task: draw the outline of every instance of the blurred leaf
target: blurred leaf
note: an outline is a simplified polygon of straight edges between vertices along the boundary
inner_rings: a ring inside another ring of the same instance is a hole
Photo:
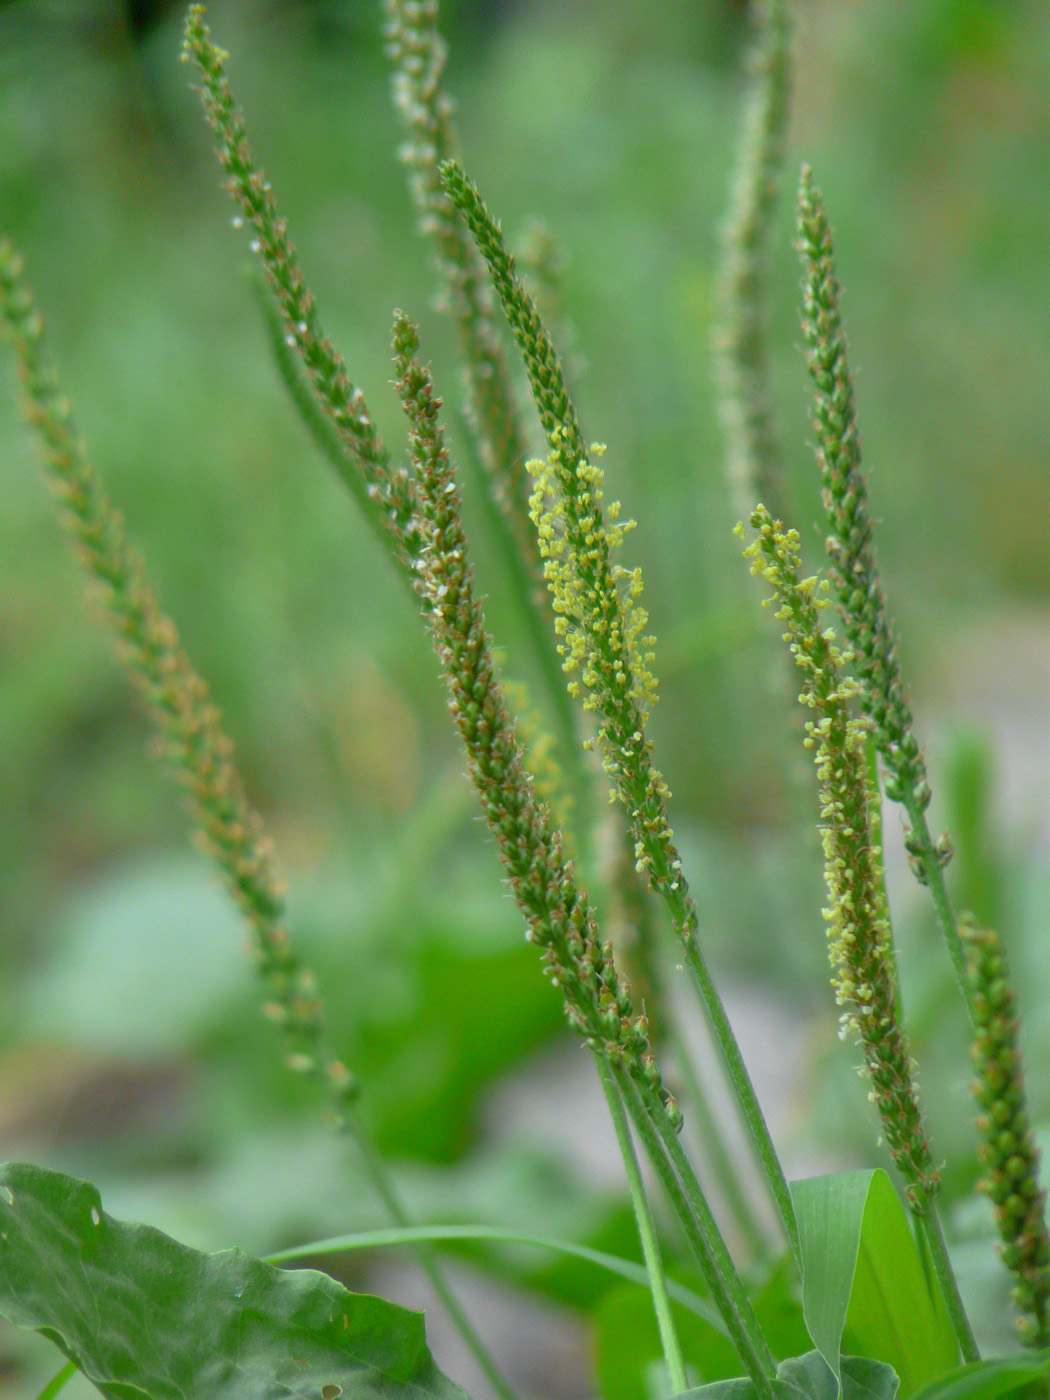
[[[38,1034],[45,1032],[100,1050],[132,1056],[156,1055],[185,1047],[188,1038],[199,1031],[247,977],[240,913],[214,879],[211,865],[203,860],[176,857],[122,869],[80,895],[68,910],[63,944],[46,970],[28,992],[30,1026]]]
[[[982,1361],[954,1370],[918,1393],[915,1400],[997,1400],[1001,1397],[1017,1393],[1038,1394],[1031,1388],[1033,1383],[1050,1374],[1050,1351],[1035,1354]]]
[[[426,941],[415,949],[399,1014],[368,1000],[368,986],[355,978],[353,970],[347,967],[343,984],[354,978],[358,989],[351,1060],[370,1089],[369,1103],[380,1149],[398,1157],[415,1156],[431,1161],[451,1161],[461,1156],[471,1141],[477,1095],[497,1076],[565,1027],[562,1003],[546,981],[534,950],[526,944],[490,952],[462,952],[436,921],[424,927]],[[335,979],[326,976],[324,985],[337,986]]]
[[[0,1311],[18,1326],[45,1332],[110,1400],[260,1400],[261,1396],[361,1400],[463,1400],[464,1392],[438,1371],[426,1346],[423,1317],[377,1298],[352,1294],[326,1276],[312,1271],[284,1272],[236,1251],[202,1256],[148,1226],[118,1223],[102,1211],[98,1193],[90,1184],[25,1164],[6,1164],[0,1170]]]

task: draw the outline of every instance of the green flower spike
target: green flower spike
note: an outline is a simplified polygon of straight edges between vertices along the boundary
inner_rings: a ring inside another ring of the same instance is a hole
[[[428,371],[417,362],[418,336],[413,324],[399,312],[395,324],[394,348],[398,390],[410,422],[410,453],[417,476],[420,534],[424,543],[417,566],[417,582],[450,690],[450,707],[468,753],[471,774],[517,900],[527,919],[529,939],[542,949],[548,973],[564,995],[570,1020],[593,1046],[614,1059],[630,1061],[645,1084],[659,1084],[658,1071],[652,1059],[644,1019],[633,1014],[629,990],[613,965],[610,946],[599,941],[593,910],[575,884],[572,865],[564,859],[560,834],[551,827],[546,808],[538,802],[532,777],[523,766],[520,747],[495,666],[480,604],[475,600],[457,489],[438,416],[439,403]],[[677,1124],[680,1118],[669,1095],[663,1095],[669,1116]]]
[[[881,871],[881,853],[873,836],[873,813],[877,797],[868,771],[865,722],[850,715],[858,685],[842,671],[848,656],[840,652],[821,615],[827,607],[826,584],[801,576],[798,533],[785,528],[760,504],[750,518],[757,537],[745,550],[752,572],[764,578],[774,590],[767,602],[779,605],[776,614],[803,680],[799,701],[814,715],[806,722],[806,746],[813,749],[818,779],[828,904],[824,912],[836,999],[843,1006],[842,1033],[860,1040],[872,1100],[878,1112],[884,1140],[903,1179],[911,1208],[921,1223],[964,1359],[979,1357],[953,1273],[935,1205],[939,1184],[913,1078],[913,1063],[901,1020],[890,928]]]
[[[1050,1346],[1050,1245],[1045,1216],[1045,1193],[1039,1185],[1039,1155],[1029,1123],[1013,990],[1004,951],[996,933],[965,923],[959,928],[966,945],[978,1025],[972,1051],[977,1073],[972,1089],[981,1111],[976,1123],[983,1140],[979,1152],[986,1173],[978,1186],[991,1198],[1001,1238],[1003,1259],[1017,1281],[1012,1295],[1022,1315],[1017,1321],[1018,1332],[1028,1347]]]
[[[824,912],[836,999],[842,1007],[842,1035],[851,1035],[860,1042],[886,1142],[904,1179],[911,1204],[920,1208],[936,1194],[937,1181],[912,1075],[912,1063],[900,1021],[892,946],[881,873],[881,853],[872,839],[865,725],[849,714],[858,686],[842,672],[844,659],[821,615],[828,605],[826,585],[800,575],[799,534],[786,530],[760,505],[750,519],[758,537],[745,550],[753,573],[764,578],[774,591],[768,602],[779,604],[776,617],[786,625],[784,635],[802,677],[801,702],[814,716],[806,721],[806,746],[813,749],[818,779],[828,904]]]
[[[580,848],[585,851],[592,784],[579,750],[577,718],[561,684],[553,649],[540,555],[527,511],[526,440],[514,385],[493,318],[492,296],[483,264],[467,230],[441,185],[439,165],[456,153],[452,118],[454,104],[442,84],[447,50],[437,27],[438,0],[384,0],[389,55],[392,61],[394,101],[408,137],[400,152],[410,174],[409,187],[421,216],[420,227],[435,248],[442,303],[455,324],[467,395],[467,418],[474,450],[469,464],[477,463],[481,498],[511,584],[511,593],[547,691],[568,786],[581,813]]]
[[[474,594],[456,484],[438,417],[439,402],[428,371],[417,361],[418,335],[410,321],[399,312],[393,330],[397,385],[410,425],[410,453],[417,476],[420,533],[424,542],[417,567],[418,585],[450,691],[450,708],[468,754],[470,773],[516,900],[526,919],[528,940],[541,949],[546,972],[563,995],[569,1020],[591,1049],[609,1065],[633,1121],[673,1199],[683,1202],[682,1218],[714,1298],[743,1357],[766,1395],[773,1366],[746,1294],[710,1209],[677,1141],[682,1118],[651,1054],[646,1019],[634,1011],[630,990],[616,968],[610,943],[600,939],[594,911],[576,881],[572,864],[564,858],[561,834],[553,829],[522,761],[521,751],[495,670],[481,607]]]
[[[715,330],[716,363],[722,387],[719,401],[728,448],[728,475],[739,510],[748,513],[757,499],[769,503],[775,514],[784,515],[782,469],[772,410],[766,347],[766,289],[771,232],[776,207],[788,117],[790,80],[790,29],[786,0],[764,0],[756,9],[758,32],[749,56],[749,89],[727,223],[723,235],[723,254],[720,272],[720,315]]]
[[[479,196],[452,161],[442,167],[443,185],[466,219],[491,272],[507,319],[519,343],[550,450],[547,462],[528,464],[536,480],[529,507],[537,526],[546,579],[553,596],[564,669],[573,675],[569,692],[583,697],[585,708],[595,713],[602,741],[605,768],[630,815],[637,847],[636,857],[660,893],[686,899],[685,885],[666,812],[667,786],[651,763],[651,746],[645,734],[647,708],[655,699],[655,683],[649,667],[652,658],[642,634],[646,618],[636,601],[641,589],[640,572],[613,567],[609,555],[629,530],[630,524],[604,525],[602,469],[589,457],[554,348],[531,299],[517,280],[513,260]]]
[[[233,760],[233,748],[205,684],[182,649],[174,623],[161,612],[140,557],[126,542],[122,519],[110,503],[73,422],[71,404],[60,392],[55,373],[44,359],[43,324],[23,279],[23,263],[6,241],[0,244],[0,316],[13,347],[24,391],[26,415],[43,448],[47,477],[61,508],[62,523],[73,538],[80,563],[97,586],[113,624],[124,664],[147,700],[161,738],[160,751],[187,792],[197,842],[218,865],[250,928],[254,954],[269,991],[267,1013],[282,1029],[288,1042],[287,1066],[300,1073],[320,1074],[324,1065],[321,1008],[312,974],[293,952],[284,924],[283,890],[273,870],[271,849],[260,819],[247,800]],[[327,1063],[329,1085],[340,1102],[352,1081],[342,1064]]]
[[[532,505],[564,646],[564,666],[573,678],[570,683],[596,717],[602,742],[604,766],[627,813],[637,863],[667,906],[788,1240],[798,1257],[798,1232],[787,1184],[738,1045],[698,940],[699,917],[685,878],[667,813],[668,788],[654,765],[646,727],[646,712],[656,696],[650,654],[643,632],[646,614],[637,606],[641,574],[612,565],[609,554],[620,542],[628,527],[604,522],[602,471],[588,453],[557,354],[534,303],[517,278],[514,260],[479,194],[453,160],[441,166],[442,185],[466,221],[487,264],[505,316],[518,344],[550,451],[546,463],[537,465]]]
[[[344,460],[337,464],[342,478],[371,522],[402,563],[412,563],[418,543],[410,530],[413,508],[407,475],[390,469],[389,456],[380,439],[361,389],[353,385],[344,362],[323,332],[314,297],[306,283],[284,219],[279,216],[270,183],[257,166],[247,140],[244,119],[237,109],[224,69],[229,55],[214,44],[204,19],[205,5],[192,4],[186,16],[183,61],[194,61],[204,82],[199,91],[206,115],[218,139],[217,155],[228,177],[226,187],[243,211],[235,220],[237,227],[246,220],[253,232],[252,251],[260,255],[267,279],[281,309],[287,345],[298,353],[321,406],[330,417],[342,445]]]
[[[557,447],[546,462],[530,461],[527,466],[535,481],[529,511],[536,527],[547,582],[552,598],[564,672],[581,678],[569,680],[569,694],[583,699],[583,708],[596,714],[606,770],[615,781],[615,796],[623,796],[618,778],[643,743],[648,711],[658,698],[652,669],[654,639],[643,634],[649,617],[638,601],[643,590],[641,572],[611,563],[611,557],[636,522],[619,522],[620,504],[613,501],[603,512],[604,476],[599,464],[583,458],[570,470]],[[670,795],[660,775],[654,771],[648,785],[657,803]],[[569,470],[573,477],[574,495],[568,498],[560,488]],[[635,854],[641,870],[650,862],[640,844]],[[589,449],[599,459],[606,449],[597,443]],[[626,743],[617,742],[632,723]]]
[[[924,760],[915,735],[876,561],[846,339],[839,311],[839,288],[835,273],[831,232],[819,190],[803,167],[798,204],[799,250],[804,264],[804,334],[807,363],[816,390],[813,416],[829,531],[827,546],[830,573],[861,685],[861,702],[886,770],[885,795],[904,806],[912,827],[904,840],[915,878],[929,886],[959,984],[968,1000],[969,988],[965,957],[942,873],[953,852],[946,833],[934,840],[929,831],[925,815],[931,798]]]
[[[442,86],[447,49],[437,29],[438,0],[385,0],[387,49],[394,67],[394,100],[408,136],[400,154],[411,172],[410,188],[421,217],[421,231],[433,240],[447,303],[457,329],[473,426],[478,440],[479,454],[499,506],[510,522],[519,551],[530,563],[537,583],[541,577],[539,559],[525,511],[526,485],[523,467],[528,448],[519,418],[507,365],[492,317],[491,297],[481,262],[461,220],[441,187],[439,164],[455,155],[456,143],[452,125],[453,102]]]

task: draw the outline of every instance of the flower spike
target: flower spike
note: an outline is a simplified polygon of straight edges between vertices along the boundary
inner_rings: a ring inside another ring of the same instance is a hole
[[[560,833],[552,828],[547,810],[537,801],[497,679],[481,607],[474,595],[456,484],[438,417],[439,404],[428,371],[417,362],[418,336],[411,322],[399,312],[393,329],[397,385],[410,425],[410,452],[416,472],[423,548],[418,565],[418,585],[450,691],[450,707],[469,757],[471,775],[516,900],[525,915],[528,939],[542,949],[546,971],[563,995],[569,1019],[593,1051],[607,1062],[658,1171],[662,1167],[678,1176],[677,1194],[690,1190],[684,1222],[707,1282],[741,1356],[765,1395],[771,1395],[772,1359],[712,1212],[677,1140],[682,1117],[652,1055],[645,1017],[635,1012],[629,987],[616,967],[610,942],[600,940],[595,914],[563,853]]]
[[[991,1198],[1002,1240],[1001,1255],[1017,1281],[1012,1294],[1021,1313],[1016,1328],[1026,1346],[1050,1346],[1050,1243],[1045,1216],[1046,1194],[1039,1185],[1039,1154],[1029,1122],[1013,992],[1005,955],[997,933],[964,922],[960,930],[966,946],[978,1024],[972,1052],[977,1074],[972,1089],[981,1111],[976,1123],[983,1139],[979,1154],[986,1172],[978,1187]]]
[[[783,515],[783,473],[772,410],[766,344],[765,305],[770,243],[788,120],[791,58],[790,31],[786,0],[764,0],[756,7],[757,35],[749,56],[749,86],[744,124],[738,151],[728,219],[723,236],[723,254],[720,272],[721,312],[715,332],[716,365],[722,388],[719,401],[728,448],[728,477],[740,512],[749,512],[756,501],[765,501],[775,514]]]
[[[433,240],[446,302],[457,329],[473,428],[492,493],[511,526],[517,547],[531,567],[536,583],[540,581],[540,563],[525,509],[527,486],[524,471],[527,446],[506,361],[493,320],[491,297],[480,259],[463,224],[441,186],[439,163],[456,155],[456,142],[452,123],[453,103],[442,84],[446,58],[446,47],[437,27],[437,0],[384,0],[388,52],[393,64],[394,102],[409,137],[400,153],[410,172],[410,188],[420,215],[420,230]]]
[[[216,862],[249,927],[256,965],[268,988],[267,1015],[283,1030],[288,1046],[286,1065],[295,1072],[325,1079],[340,1114],[354,1082],[344,1066],[324,1054],[322,1009],[312,972],[301,963],[286,932],[283,888],[275,873],[270,845],[260,818],[247,799],[234,761],[233,748],[206,684],[184,652],[174,623],[161,611],[139,554],[128,545],[121,517],[111,504],[74,423],[71,404],[59,390],[57,376],[44,357],[44,327],[23,277],[23,262],[7,241],[0,242],[0,319],[13,346],[25,397],[25,414],[43,446],[46,475],[61,508],[62,523],[74,540],[79,561],[98,589],[111,621],[127,671],[147,701],[161,741],[159,750],[186,791],[197,844]]]
[[[828,605],[825,584],[801,575],[798,532],[784,529],[761,504],[750,516],[756,539],[744,550],[753,571],[774,588],[770,599],[802,678],[801,703],[814,714],[807,722],[805,744],[815,751],[829,904],[825,911],[836,999],[843,1005],[842,1031],[859,1039],[871,1088],[869,1095],[878,1112],[885,1142],[904,1180],[907,1197],[922,1228],[964,1360],[980,1357],[951,1265],[935,1204],[939,1185],[913,1077],[913,1063],[901,1018],[890,929],[873,818],[877,795],[871,783],[866,752],[866,721],[858,721],[849,712],[859,687],[842,669],[849,658],[836,647],[833,631],[823,625],[822,613]]]
[[[845,334],[839,310],[839,287],[835,272],[831,232],[821,196],[807,167],[803,167],[798,202],[799,250],[804,264],[804,334],[806,359],[815,390],[813,421],[818,434],[817,455],[823,481],[823,500],[829,527],[827,542],[829,569],[859,678],[861,702],[886,770],[885,794],[905,807],[911,826],[905,842],[911,868],[919,881],[929,887],[960,988],[969,1003],[969,984],[965,956],[942,872],[953,852],[946,834],[933,839],[925,817],[932,796],[900,673],[898,655],[875,558],[866,482],[861,466],[861,447]]]
[[[324,334],[314,296],[307,285],[287,229],[287,221],[279,215],[270,183],[257,165],[247,139],[244,118],[237,108],[224,68],[229,55],[212,41],[203,4],[192,4],[186,16],[183,61],[194,61],[203,81],[199,91],[207,119],[218,139],[217,154],[228,177],[226,185],[255,235],[251,249],[260,255],[266,276],[281,309],[287,343],[299,355],[322,409],[331,417],[346,459],[336,465],[344,482],[358,500],[366,514],[403,564],[411,564],[418,544],[409,528],[414,508],[405,473],[391,470],[389,455],[380,438],[361,389],[353,384],[343,359]]]
[[[818,778],[828,904],[825,912],[836,999],[843,1007],[841,1032],[859,1040],[887,1145],[905,1181],[911,1204],[920,1209],[936,1195],[937,1180],[912,1074],[912,1061],[900,1020],[892,946],[881,872],[881,854],[873,839],[864,724],[851,716],[850,707],[859,687],[842,671],[845,660],[820,614],[828,605],[825,585],[801,576],[798,533],[777,523],[761,505],[750,517],[757,538],[744,550],[753,572],[770,583],[785,637],[802,678],[800,701],[814,716],[806,722],[806,746],[813,749]]]
[[[563,854],[560,834],[551,827],[547,809],[538,801],[532,777],[523,766],[521,748],[497,673],[480,603],[476,600],[461,517],[458,489],[438,416],[440,404],[428,369],[417,361],[419,342],[415,325],[400,311],[395,317],[394,349],[398,391],[410,425],[409,450],[416,473],[422,549],[417,567],[417,585],[450,690],[449,705],[468,754],[471,775],[517,901],[526,918],[529,940],[542,949],[549,977],[562,992],[570,1020],[595,1048],[615,1058],[637,1057],[637,1071],[647,1082],[659,1080],[644,1022],[633,1014],[629,990],[613,965],[610,947],[599,942],[595,917]],[[668,1097],[669,1113],[678,1116]]]

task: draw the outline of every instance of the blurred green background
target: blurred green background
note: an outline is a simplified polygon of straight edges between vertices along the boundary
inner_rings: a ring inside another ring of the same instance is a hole
[[[193,658],[212,685],[291,882],[294,931],[321,977],[337,1044],[365,1078],[367,1111],[423,1215],[512,1221],[632,1248],[620,1198],[521,1132],[495,1145],[484,1128],[501,1080],[564,1034],[556,997],[539,974],[469,795],[428,643],[404,591],[300,425],[274,372],[247,276],[247,234],[237,232],[180,48],[179,7],[100,0],[9,0],[0,7],[0,223],[24,250],[55,355],[95,458]],[[821,536],[800,343],[790,190],[803,157],[813,165],[835,227],[882,565],[935,775],[934,823],[954,829],[958,899],[1001,924],[1015,958],[1035,1064],[1050,1050],[1046,780],[1050,669],[1049,32],[1039,0],[805,0],[797,12],[798,75],[771,298],[772,364],[792,500],[814,568]],[[609,490],[639,522],[628,552],[644,568],[663,696],[653,726],[717,966],[809,1027],[803,1079],[777,1113],[820,1160],[870,1159],[873,1132],[850,1063],[832,1044],[810,785],[770,628],[733,540],[708,354],[718,245],[740,105],[747,7],[708,0],[461,1],[443,7],[464,160],[514,243],[539,219],[564,254],[569,356],[587,433],[607,443]],[[298,1089],[278,1071],[232,909],[188,844],[180,801],[147,756],[149,729],[84,596],[20,417],[12,365],[0,355],[0,1149],[92,1178],[115,1213],[138,1214],[201,1246],[265,1249],[382,1220]],[[330,332],[391,445],[404,440],[388,361],[393,306],[415,315],[450,407],[460,385],[400,169],[377,6],[362,0],[215,0],[208,16]],[[916,892],[899,878],[899,821],[891,814],[886,834],[913,1021],[942,1154],[968,1150],[967,1063],[947,968]],[[527,670],[504,577],[470,505],[491,626],[512,670]],[[22,1338],[2,1333],[0,1361],[15,1395],[27,1394],[49,1363]],[[546,1268],[529,1285],[570,1306],[595,1300],[591,1276]],[[956,1223],[982,1243],[988,1219],[977,1210]],[[1047,1086],[1034,1077],[1037,1114],[1050,1110]],[[963,1164],[948,1179],[962,1192],[975,1174]],[[488,1260],[521,1282],[529,1268]],[[578,1394],[540,1379],[535,1393]]]

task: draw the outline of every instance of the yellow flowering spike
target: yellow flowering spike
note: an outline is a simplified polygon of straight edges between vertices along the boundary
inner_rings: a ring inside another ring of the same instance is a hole
[[[438,416],[439,402],[428,371],[417,361],[418,335],[412,323],[400,312],[395,319],[394,344],[398,391],[410,423],[410,453],[416,473],[419,507],[418,525],[423,542],[417,582],[450,691],[450,707],[468,754],[471,776],[515,897],[525,917],[528,939],[542,949],[546,971],[562,994],[571,1023],[590,1045],[624,1068],[639,1085],[657,1094],[669,1122],[677,1129],[681,1122],[678,1108],[663,1086],[651,1052],[645,1018],[635,1012],[629,987],[616,968],[610,945],[599,938],[595,913],[575,879],[572,863],[565,858],[562,834],[552,826],[548,809],[538,798],[533,778],[523,764],[521,747],[497,672],[480,602],[475,597],[457,487]]]
[[[828,904],[824,912],[836,999],[842,1007],[842,1032],[859,1040],[886,1142],[907,1185],[908,1196],[916,1210],[924,1211],[935,1196],[938,1184],[912,1073],[912,1062],[899,1011],[891,936],[881,874],[881,854],[873,835],[870,779],[866,756],[866,725],[850,713],[858,687],[842,670],[846,660],[821,616],[829,605],[824,582],[802,576],[798,533],[774,521],[764,506],[757,507],[750,519],[757,536],[744,552],[754,572],[772,586],[772,603],[802,678],[800,701],[812,716],[806,720],[806,745],[812,749],[817,773]]]

